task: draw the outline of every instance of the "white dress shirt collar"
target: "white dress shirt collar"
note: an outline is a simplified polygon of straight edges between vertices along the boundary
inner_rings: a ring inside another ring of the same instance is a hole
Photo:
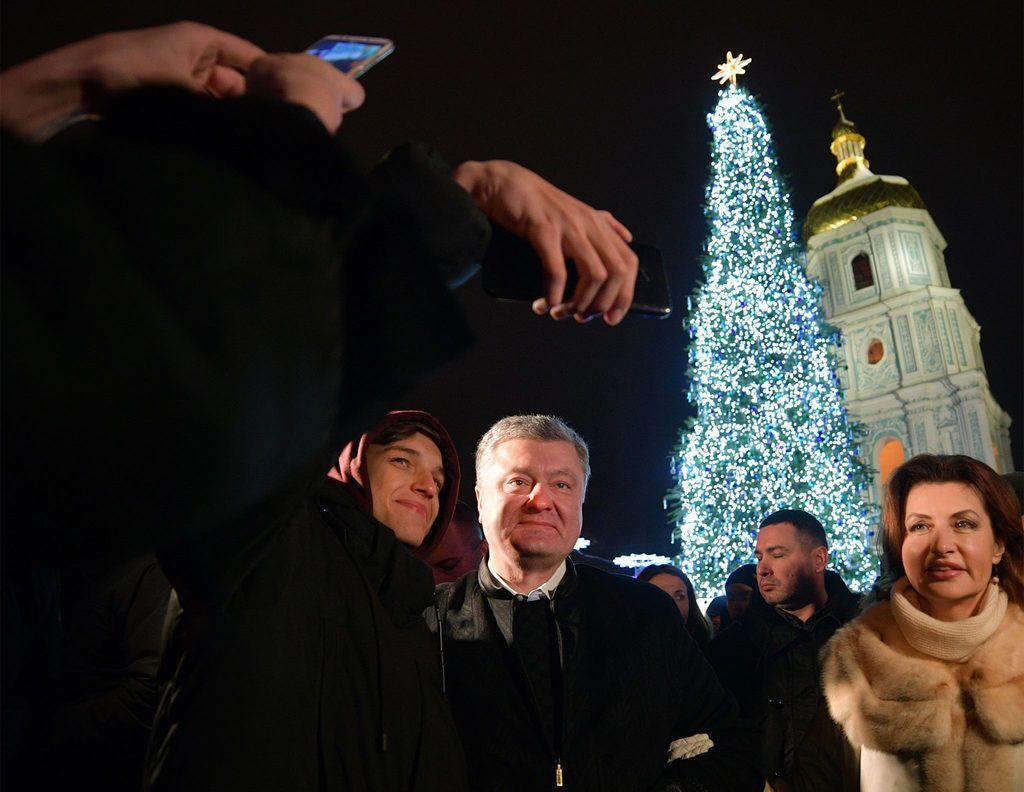
[[[534,589],[526,595],[528,601],[533,601],[541,598],[552,599],[555,591],[566,573],[566,560],[563,561],[547,581]],[[488,569],[499,585],[514,595],[522,595],[515,589],[495,570],[488,556],[487,563]]]

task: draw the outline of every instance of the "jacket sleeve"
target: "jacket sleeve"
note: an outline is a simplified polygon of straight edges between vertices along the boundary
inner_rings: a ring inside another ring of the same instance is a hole
[[[90,695],[61,707],[54,716],[54,740],[59,745],[69,744],[80,750],[85,746],[95,749],[110,750],[112,746],[144,743],[155,713],[157,701],[157,675],[161,644],[161,633],[171,588],[154,558],[149,563],[132,569],[134,573],[124,579],[111,595],[112,616],[118,627],[117,654],[123,666],[119,672],[116,685],[93,691]]]
[[[746,792],[757,792],[763,788],[763,780],[756,769],[756,731],[741,717],[733,696],[723,687],[698,647],[680,630],[666,629],[666,635],[671,635],[671,650],[676,654],[677,682],[676,700],[680,703],[680,711],[675,728],[676,740],[702,734],[708,735],[712,744],[710,750],[688,758],[676,758],[667,764],[661,788],[667,792],[677,790],[684,792],[703,790]]]
[[[46,555],[59,542],[67,551],[135,555],[223,525],[272,496],[286,508],[321,471],[356,424],[470,342],[471,335],[447,287],[448,265],[408,222],[417,191],[397,196],[371,186],[313,116],[302,107],[240,100],[219,102],[171,89],[154,89],[123,97],[92,136],[73,129],[40,150],[4,140],[3,219],[4,454],[20,463],[3,469],[5,523],[22,526],[17,540]]]

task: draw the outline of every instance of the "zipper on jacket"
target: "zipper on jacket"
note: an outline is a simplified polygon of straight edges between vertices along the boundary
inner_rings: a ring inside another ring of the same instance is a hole
[[[565,701],[567,685],[565,679],[564,656],[564,649],[562,631],[555,614],[554,600],[550,599],[549,605],[556,636],[556,640],[559,658],[560,684],[561,692],[560,697],[561,711],[558,721],[560,734],[552,736],[557,740],[556,750],[555,783],[556,789],[564,786],[563,772],[560,760],[560,752],[564,744],[565,714]]]

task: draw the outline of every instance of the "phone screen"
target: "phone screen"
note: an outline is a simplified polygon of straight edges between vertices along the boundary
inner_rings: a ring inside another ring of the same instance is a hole
[[[358,78],[394,50],[394,44],[389,39],[333,35],[322,38],[309,47],[306,52],[322,59],[346,74]]]
[[[355,64],[371,57],[381,49],[383,45],[350,41],[326,40],[313,45],[307,52],[329,62],[341,71],[346,72]]]

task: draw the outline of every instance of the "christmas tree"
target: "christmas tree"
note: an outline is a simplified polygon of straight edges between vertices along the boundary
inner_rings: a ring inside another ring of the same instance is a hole
[[[816,515],[829,537],[830,565],[854,588],[865,590],[875,578],[878,562],[870,549],[872,515],[858,493],[867,486],[868,473],[858,458],[853,434],[845,413],[831,346],[838,337],[824,322],[819,304],[820,287],[806,276],[789,197],[783,191],[769,131],[756,99],[734,81],[747,62],[730,54],[716,77],[728,80],[708,121],[713,133],[712,176],[706,192],[709,229],[703,282],[689,304],[689,399],[698,412],[685,429],[671,462],[675,483],[666,500],[681,552],[677,560],[700,592],[720,591],[730,570],[752,561],[757,525],[765,515],[780,508],[799,508]]]

